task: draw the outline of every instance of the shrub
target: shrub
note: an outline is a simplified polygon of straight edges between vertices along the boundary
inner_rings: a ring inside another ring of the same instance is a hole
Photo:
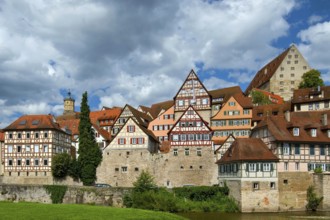
[[[51,168],[53,177],[59,179],[64,178],[67,176],[70,164],[70,159],[71,161],[70,155],[66,153],[60,153],[62,154],[57,154],[53,156],[52,160],[52,164]]]
[[[136,192],[143,192],[156,189],[157,187],[157,185],[155,184],[153,176],[147,171],[142,170],[141,174],[140,175],[137,179],[136,182],[133,183],[134,188],[133,191]]]
[[[227,186],[223,187],[213,186],[198,186],[196,187],[187,187],[173,188],[174,193],[179,197],[186,198],[195,201],[203,201],[214,198],[218,193],[222,194],[223,195],[228,195],[229,191]]]
[[[54,204],[62,203],[63,201],[64,196],[67,190],[67,186],[59,185],[45,185],[44,187],[47,193],[50,194],[53,205]]]
[[[309,186],[307,190],[307,200],[308,204],[306,205],[306,209],[309,211],[316,211],[317,209],[317,208],[322,201],[323,199],[323,197],[318,197],[314,191],[315,190],[313,186]]]
[[[322,173],[323,172],[321,167],[318,167],[314,169],[314,172],[318,174]]]

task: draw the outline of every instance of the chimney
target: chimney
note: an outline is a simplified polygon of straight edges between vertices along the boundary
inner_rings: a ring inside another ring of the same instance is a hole
[[[321,117],[322,125],[323,126],[327,126],[327,113],[323,113]]]
[[[286,111],[285,114],[285,118],[287,122],[290,122],[290,111]]]

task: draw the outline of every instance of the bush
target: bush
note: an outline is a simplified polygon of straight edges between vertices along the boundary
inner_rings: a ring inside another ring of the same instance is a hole
[[[317,209],[317,208],[322,201],[323,199],[323,197],[317,197],[316,193],[313,191],[315,190],[313,186],[309,186],[307,190],[307,200],[308,204],[306,205],[306,209],[309,211],[316,211]]]
[[[67,186],[59,185],[45,185],[44,187],[47,193],[50,194],[53,205],[54,204],[62,203],[63,201],[64,196],[67,190]]]
[[[51,168],[53,177],[59,179],[65,178],[67,176],[70,164],[70,159],[71,161],[70,155],[66,153],[60,153],[62,154],[57,154],[53,156],[52,160],[52,164]]]
[[[140,175],[137,179],[136,182],[133,183],[134,188],[134,192],[143,192],[151,190],[157,189],[157,185],[155,184],[153,176],[147,171],[142,170],[141,174]]]
[[[318,174],[322,173],[323,172],[321,167],[318,167],[314,169],[314,172]]]
[[[219,193],[223,195],[228,195],[229,191],[227,186],[223,187],[213,186],[198,186],[196,187],[187,187],[173,188],[173,190],[176,196],[183,198],[186,198],[195,201],[203,201],[214,198]]]

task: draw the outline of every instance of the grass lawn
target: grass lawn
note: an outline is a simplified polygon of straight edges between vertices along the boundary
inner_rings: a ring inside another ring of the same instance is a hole
[[[22,202],[18,203],[4,202],[0,202],[0,219],[7,220],[18,220],[22,219],[27,220],[33,219],[34,220],[66,220],[64,219],[73,220],[89,220],[118,219],[122,220],[129,219],[139,219],[143,220],[147,219],[162,220],[181,220],[185,218],[169,213],[161,212],[157,212],[145,210],[107,207],[103,206],[80,205],[68,204],[52,204],[30,203]]]

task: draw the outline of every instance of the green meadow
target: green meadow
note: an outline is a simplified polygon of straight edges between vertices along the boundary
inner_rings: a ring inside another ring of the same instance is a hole
[[[31,203],[21,202],[17,203],[11,202],[0,202],[0,219],[5,220],[49,220],[94,220],[103,220],[107,219],[115,220],[113,219],[128,220],[142,219],[159,220],[181,220],[185,218],[170,213],[136,209],[126,208],[117,208],[102,206],[83,205],[67,204],[51,204]]]

